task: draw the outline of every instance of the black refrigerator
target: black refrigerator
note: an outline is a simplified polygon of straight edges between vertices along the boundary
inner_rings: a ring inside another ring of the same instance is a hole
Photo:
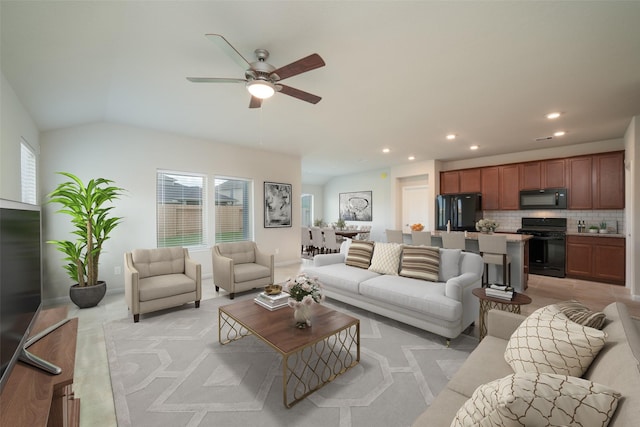
[[[441,195],[437,196],[436,205],[436,230],[447,230],[447,224],[450,220],[451,231],[476,231],[475,224],[478,220],[482,218],[481,201],[481,193],[463,193],[461,194]]]

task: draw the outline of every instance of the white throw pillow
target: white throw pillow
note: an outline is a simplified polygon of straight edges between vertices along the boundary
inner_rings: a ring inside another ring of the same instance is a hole
[[[450,427],[467,426],[498,426],[502,427],[521,426],[533,427],[538,426],[593,426],[603,427],[607,426],[616,409],[620,397],[619,393],[605,386],[580,378],[554,374],[525,373],[521,374],[513,374],[478,387],[472,395],[458,411]]]
[[[395,243],[376,243],[374,247],[373,255],[371,259],[371,264],[368,269],[381,274],[394,275],[398,275],[398,270],[400,262],[400,257],[402,249],[402,245]]]
[[[505,359],[516,373],[529,372],[552,373],[574,376],[578,377],[582,376],[604,345],[606,338],[606,333],[596,329],[580,325],[570,320],[554,306],[550,305],[537,310],[525,319],[511,336],[504,354]]]
[[[460,265],[461,249],[448,249],[440,248],[440,259],[439,282],[445,282],[452,278],[460,275]]]

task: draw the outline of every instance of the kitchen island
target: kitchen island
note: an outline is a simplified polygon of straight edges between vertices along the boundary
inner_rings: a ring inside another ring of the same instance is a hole
[[[507,235],[507,253],[511,260],[511,286],[518,292],[523,292],[527,287],[529,261],[528,248],[528,242],[533,236],[527,235],[511,233],[498,233],[495,234]],[[478,236],[478,232],[468,232],[465,241],[465,251],[479,253]],[[502,269],[493,265],[489,265],[489,283],[503,283],[502,276]],[[431,231],[432,245],[442,247],[442,243],[441,234],[447,231]]]

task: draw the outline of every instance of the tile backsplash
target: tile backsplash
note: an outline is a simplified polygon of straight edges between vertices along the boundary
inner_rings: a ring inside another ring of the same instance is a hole
[[[610,232],[624,233],[624,210],[550,210],[546,211],[536,210],[516,210],[512,211],[483,211],[483,218],[496,220],[500,224],[498,231],[508,232],[509,231],[514,232],[521,227],[521,217],[545,217],[550,218],[554,217],[567,218],[567,231],[576,233],[578,221],[583,220],[587,228],[592,225],[599,225],[602,221],[606,222]]]

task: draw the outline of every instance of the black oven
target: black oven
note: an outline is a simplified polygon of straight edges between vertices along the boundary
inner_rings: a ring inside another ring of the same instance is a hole
[[[565,277],[566,239],[566,218],[522,218],[522,228],[517,231],[522,234],[528,234],[533,236],[529,243],[529,273],[557,277]]]

